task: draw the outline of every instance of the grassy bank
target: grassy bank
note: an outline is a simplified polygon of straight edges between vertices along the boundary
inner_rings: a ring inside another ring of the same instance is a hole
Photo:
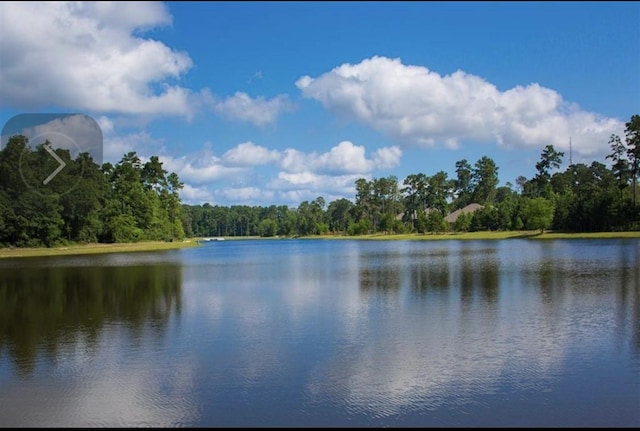
[[[310,239],[348,239],[371,240],[488,240],[509,239],[516,238],[537,240],[556,239],[599,239],[622,238],[640,238],[640,231],[626,232],[608,232],[574,233],[546,232],[542,234],[538,231],[497,231],[495,232],[488,231],[484,232],[476,232],[433,234],[375,234],[354,236],[338,235],[325,235],[304,237]]]
[[[626,232],[567,233],[553,232],[546,232],[541,234],[537,231],[517,231],[495,232],[481,232],[452,233],[440,234],[376,234],[352,236],[342,235],[323,235],[303,237],[299,239],[356,240],[495,240],[518,238],[536,240],[571,239],[595,239],[640,238],[640,231]],[[198,239],[194,238],[183,241],[169,242],[149,242],[110,244],[91,244],[75,245],[47,248],[0,248],[0,258],[6,258],[75,255],[130,252],[155,251],[177,249],[198,246]],[[255,236],[248,237],[224,237],[225,240],[276,240],[287,238],[273,237],[267,238]]]
[[[193,240],[185,240],[187,241],[165,242],[149,242],[129,243],[107,244],[85,244],[46,248],[4,248],[0,249],[0,258],[32,257],[47,256],[76,255],[90,254],[153,251],[176,249],[197,246],[197,242]]]

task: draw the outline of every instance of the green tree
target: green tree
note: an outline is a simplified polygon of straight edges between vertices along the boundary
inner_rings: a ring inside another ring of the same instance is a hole
[[[449,200],[453,193],[454,183],[447,178],[447,173],[443,171],[439,171],[428,179],[428,186],[427,199],[428,207],[436,209],[442,214],[447,214],[449,206],[448,204]]]
[[[627,150],[624,144],[618,135],[612,134],[610,138],[609,143],[612,152],[606,156],[605,159],[612,159],[612,170],[618,181],[618,187],[620,191],[620,199],[622,202],[623,195],[623,191],[628,185],[631,175],[630,165],[626,157]]]
[[[473,188],[472,197],[472,201],[484,205],[486,205],[494,202],[496,191],[496,187],[499,181],[498,178],[498,167],[492,159],[486,156],[482,156],[476,163],[472,172],[472,184]]]
[[[472,214],[466,213],[463,210],[456,219],[453,224],[453,230],[457,232],[468,232],[471,226]]]
[[[497,208],[493,205],[486,205],[474,212],[472,215],[470,227],[470,231],[482,231],[487,230],[494,231],[500,229],[499,214]]]
[[[626,125],[625,133],[627,146],[627,153],[631,168],[631,176],[633,187],[633,204],[635,209],[637,206],[637,180],[640,173],[640,115],[633,115],[630,120]]]
[[[364,178],[359,178],[355,181],[356,193],[355,201],[356,209],[356,221],[367,220],[370,229],[373,224],[374,203],[373,200],[373,190],[372,183]]]
[[[265,237],[271,237],[275,236],[277,232],[278,226],[275,220],[269,218],[261,220],[258,230],[260,236]]]
[[[456,179],[454,180],[455,194],[455,199],[453,205],[453,207],[457,209],[462,208],[471,203],[473,190],[472,187],[472,167],[465,158],[455,163],[456,171]]]
[[[541,233],[544,233],[544,230],[550,228],[553,220],[554,212],[554,206],[552,202],[542,197],[537,197],[535,198],[527,198],[523,201],[522,210],[525,228],[531,230],[536,230],[540,229]]]
[[[161,200],[163,204],[170,222],[171,230],[171,240],[184,238],[185,236],[184,228],[182,223],[181,204],[179,191],[184,188],[184,183],[181,182],[178,176],[175,172],[171,172],[166,179],[166,183],[165,188],[160,191]]]
[[[397,177],[393,176],[373,179],[372,183],[373,195],[373,227],[376,232],[381,229],[388,230],[389,226],[389,222],[385,222],[385,226],[381,228],[381,223],[382,219],[389,220],[394,218],[402,212],[402,204],[400,198],[400,192]]]
[[[426,219],[426,231],[436,233],[443,233],[447,231],[448,225],[444,218],[443,214],[438,210],[432,210],[427,214]]]
[[[60,200],[63,207],[61,216],[64,220],[64,234],[68,241],[87,243],[92,242],[97,242],[104,228],[102,212],[110,191],[107,180],[89,153],[80,153],[59,175],[65,175],[64,180],[67,185],[76,182],[75,186],[61,195]]]
[[[427,210],[427,194],[429,178],[423,173],[419,173],[417,174],[411,174],[406,177],[403,182],[404,187],[400,190],[403,195],[404,208],[403,219],[404,222],[410,224],[413,229],[417,229],[417,218],[418,214],[423,213],[426,208]]]
[[[329,203],[327,210],[327,216],[330,231],[335,232],[345,232],[352,221],[352,211],[355,206],[354,203],[347,199],[342,198]]]
[[[553,145],[546,145],[541,154],[540,161],[535,166],[538,172],[533,182],[536,184],[536,195],[548,198],[550,198],[551,188],[549,183],[551,176],[551,171],[559,169],[562,163],[563,152],[556,151]]]

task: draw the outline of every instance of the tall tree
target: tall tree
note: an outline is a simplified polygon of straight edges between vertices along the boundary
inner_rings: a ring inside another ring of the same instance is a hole
[[[439,171],[428,179],[428,199],[429,207],[432,208],[437,209],[443,217],[447,215],[448,211],[448,202],[453,192],[453,182],[448,179],[447,173],[443,171]]]
[[[392,175],[388,177],[374,178],[371,182],[371,188],[372,194],[371,198],[372,206],[372,226],[375,231],[379,230],[383,219],[385,220],[385,225],[389,225],[390,220],[394,219],[396,215],[402,212],[402,204],[400,200],[400,192],[397,177]]]
[[[167,172],[163,167],[163,165],[158,156],[151,156],[150,160],[143,165],[142,169],[141,176],[145,189],[158,192],[167,187],[167,180],[166,176]]]
[[[533,230],[540,229],[541,233],[544,233],[544,230],[550,228],[552,223],[554,212],[554,206],[551,201],[542,197],[535,198],[525,198],[522,206],[522,210],[525,228]]]
[[[537,190],[537,196],[541,196],[549,198],[551,194],[551,188],[549,183],[551,176],[551,171],[559,169],[562,163],[563,152],[556,151],[553,145],[548,145],[542,150],[540,161],[535,166],[538,172],[534,180]]]
[[[404,187],[400,190],[404,197],[404,208],[403,221],[406,223],[410,223],[413,229],[417,229],[417,221],[419,214],[422,214],[427,207],[427,203],[428,177],[423,173],[416,174],[411,174],[406,177],[403,182]]]
[[[355,183],[356,190],[355,203],[357,210],[357,217],[358,221],[362,220],[366,220],[369,226],[373,226],[373,190],[372,183],[364,178],[358,178]]]
[[[631,165],[631,172],[633,187],[633,200],[634,208],[637,207],[637,194],[636,189],[638,176],[640,175],[640,115],[633,115],[630,120],[626,125],[625,134],[626,138],[628,159]]]
[[[461,208],[471,203],[472,185],[472,167],[465,158],[456,162],[455,166],[456,168],[456,179],[454,180],[455,190],[455,199],[453,207],[457,208]]]
[[[628,185],[629,180],[631,176],[630,166],[628,161],[626,158],[627,149],[619,136],[612,134],[610,138],[609,143],[612,152],[606,156],[605,159],[612,159],[612,170],[618,181],[618,186],[620,193],[620,199],[622,202],[623,195],[623,191]]]
[[[476,163],[472,172],[472,182],[473,188],[472,197],[472,201],[484,205],[493,203],[496,192],[496,187],[499,181],[498,176],[498,167],[492,159],[486,156],[482,156]]]
[[[342,197],[341,199],[335,200],[329,203],[327,210],[327,216],[329,223],[329,229],[333,232],[345,232],[352,221],[351,212],[354,207],[353,202]]]
[[[170,218],[171,230],[171,240],[184,238],[185,234],[182,222],[181,205],[179,191],[184,188],[184,183],[181,182],[178,176],[175,172],[171,172],[166,179],[166,191],[162,189],[162,195],[165,207]]]

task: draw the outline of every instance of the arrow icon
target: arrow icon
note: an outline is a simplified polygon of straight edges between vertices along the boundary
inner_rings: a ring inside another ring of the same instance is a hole
[[[57,160],[60,165],[43,181],[43,184],[46,185],[66,166],[66,164],[53,150],[50,145],[46,144],[47,145],[44,145],[45,150],[54,158]]]

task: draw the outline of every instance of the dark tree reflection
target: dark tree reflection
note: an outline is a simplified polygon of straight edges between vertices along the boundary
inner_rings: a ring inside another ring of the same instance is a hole
[[[52,360],[56,357],[60,344],[72,342],[80,337],[90,348],[98,342],[105,323],[121,324],[132,339],[139,339],[140,333],[147,329],[157,336],[161,336],[172,313],[181,313],[181,271],[179,265],[165,265],[111,267],[44,267],[11,269],[3,268],[0,280],[0,355],[8,355],[20,373],[28,374],[33,370],[35,356],[42,353]]]

